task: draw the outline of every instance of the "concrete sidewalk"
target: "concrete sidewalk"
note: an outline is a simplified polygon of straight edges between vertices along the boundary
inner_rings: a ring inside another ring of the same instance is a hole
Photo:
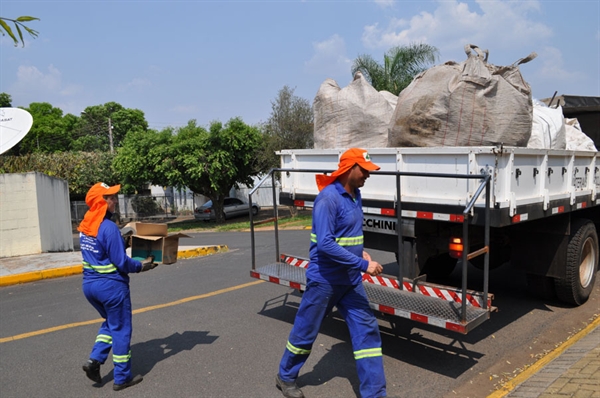
[[[589,325],[561,345],[503,386],[504,387],[487,397],[489,398],[533,398],[568,397],[585,398],[589,397],[600,398],[600,316]]]
[[[74,251],[73,252],[45,253],[32,255],[0,258],[0,286],[7,286],[22,283],[32,282],[37,280],[68,276],[83,273],[81,251]],[[179,246],[177,258],[182,259],[204,256],[216,253],[229,251],[227,245],[211,245],[207,246]]]
[[[600,398],[600,317],[597,317],[592,323],[510,381],[501,388],[487,397],[490,398],[500,398],[504,397],[515,398],[584,397]],[[35,255],[6,258],[0,258],[0,286],[6,286],[51,278],[68,276],[82,273],[81,255],[79,251],[59,253],[46,253]],[[210,246],[179,246],[178,259],[197,257],[228,251],[228,247],[224,245],[214,245]]]

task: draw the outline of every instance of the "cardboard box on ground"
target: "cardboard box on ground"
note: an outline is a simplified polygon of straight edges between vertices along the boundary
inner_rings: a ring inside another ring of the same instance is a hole
[[[177,258],[179,238],[191,237],[182,233],[168,234],[167,224],[161,223],[151,223],[133,222],[127,224],[125,228],[129,227],[133,229],[133,234],[129,237],[130,241],[131,253],[131,258],[142,258],[144,259],[154,254],[154,262],[166,264],[171,264],[176,262]]]

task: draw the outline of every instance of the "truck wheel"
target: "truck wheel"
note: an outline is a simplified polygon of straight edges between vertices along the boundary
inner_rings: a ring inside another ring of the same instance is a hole
[[[571,231],[572,231],[567,248],[567,258],[565,266],[565,277],[561,278],[555,279],[556,292],[559,299],[567,303],[575,305],[580,305],[586,302],[592,291],[594,284],[596,272],[598,268],[599,252],[598,237],[594,223],[586,219],[580,219],[572,221]]]

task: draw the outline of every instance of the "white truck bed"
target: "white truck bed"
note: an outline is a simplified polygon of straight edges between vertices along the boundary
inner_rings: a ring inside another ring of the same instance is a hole
[[[382,167],[380,171],[411,173],[439,173],[451,175],[472,175],[491,174],[491,207],[494,211],[503,210],[510,218],[519,214],[519,207],[533,205],[543,212],[556,213],[584,207],[600,205],[600,157],[598,152],[531,149],[516,147],[430,147],[424,148],[368,148],[372,161]],[[481,183],[480,179],[401,176],[401,198],[403,203],[443,206],[459,206],[464,208]],[[303,150],[284,150],[280,152],[282,169],[336,170],[343,149],[328,149],[324,150],[307,149]],[[282,195],[291,199],[315,197],[318,192],[313,173],[282,173]],[[395,175],[378,175],[374,171],[362,190],[363,203],[371,201],[396,201]],[[481,195],[476,204],[476,208],[485,208],[485,196]]]

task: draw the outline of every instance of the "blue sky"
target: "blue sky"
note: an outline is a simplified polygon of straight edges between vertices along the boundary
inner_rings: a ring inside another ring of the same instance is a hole
[[[6,36],[0,39],[0,91],[11,94],[14,106],[27,106],[32,102],[47,102],[77,116],[85,107],[115,101],[126,107],[142,109],[152,129],[185,125],[192,118],[205,127],[213,120],[226,121],[239,115],[249,125],[267,121],[278,91],[286,85],[295,89],[295,94],[312,102],[321,83],[332,77],[342,88],[349,84],[351,63],[360,54],[369,54],[381,62],[384,52],[394,46],[423,41],[440,49],[440,62],[465,60],[464,45],[471,43],[490,51],[489,62],[496,65],[509,65],[535,51],[539,57],[520,68],[525,80],[531,85],[534,98],[551,97],[556,90],[560,94],[600,96],[600,0],[536,1],[403,1],[381,0],[344,1],[247,1],[170,1],[0,0],[0,16],[10,18],[27,15],[42,19],[27,25],[39,32],[37,40],[26,37],[25,47],[14,47],[12,40]]]

